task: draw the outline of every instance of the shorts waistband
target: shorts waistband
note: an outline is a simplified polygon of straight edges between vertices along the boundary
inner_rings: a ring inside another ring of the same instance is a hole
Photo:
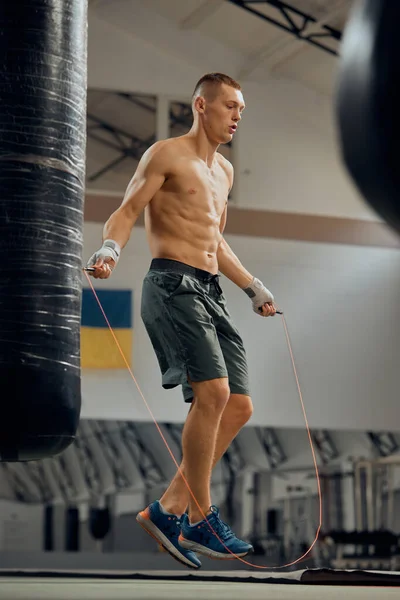
[[[198,279],[204,282],[211,282],[219,279],[219,274],[213,274],[209,272],[175,260],[169,259],[160,258],[156,258],[151,261],[150,269],[166,271],[171,271],[189,275]]]

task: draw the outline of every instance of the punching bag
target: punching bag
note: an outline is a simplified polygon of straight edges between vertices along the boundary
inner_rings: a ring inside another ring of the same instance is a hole
[[[344,163],[360,192],[371,206],[392,227],[400,233],[400,177],[398,144],[400,129],[400,91],[398,85],[400,69],[400,37],[398,28],[400,17],[400,2],[391,0],[357,0],[354,6],[345,29],[341,48],[335,99],[335,109],[338,126],[340,148]]]
[[[73,441],[79,421],[81,401],[80,370],[80,319],[81,309],[83,214],[85,179],[87,57],[87,0],[15,0],[2,2],[0,9],[1,94],[0,111],[0,173],[1,183],[0,206],[0,379],[2,386],[0,405],[0,461],[21,461],[44,458],[60,453]]]

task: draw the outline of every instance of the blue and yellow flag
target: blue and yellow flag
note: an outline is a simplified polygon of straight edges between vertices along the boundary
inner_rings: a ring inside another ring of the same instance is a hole
[[[127,367],[123,359],[95,297],[91,289],[84,288],[82,294],[81,343],[81,369],[122,369]],[[133,329],[132,322],[132,290],[96,290],[97,295],[120,346],[130,366],[132,362]]]

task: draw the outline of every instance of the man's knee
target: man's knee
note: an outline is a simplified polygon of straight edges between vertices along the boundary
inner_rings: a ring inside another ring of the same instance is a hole
[[[199,406],[212,408],[218,412],[222,412],[225,408],[230,398],[230,390],[228,380],[227,378],[219,378],[201,382],[192,382],[192,387],[194,394],[194,402]]]
[[[241,394],[231,394],[225,411],[227,416],[230,420],[234,420],[240,423],[244,424],[248,422],[251,417],[253,413],[253,405],[250,396],[245,395]]]

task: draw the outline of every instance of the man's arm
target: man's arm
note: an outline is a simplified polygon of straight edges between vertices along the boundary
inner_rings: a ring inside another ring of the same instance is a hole
[[[219,271],[234,283],[244,290],[247,295],[251,298],[254,312],[262,316],[272,316],[276,313],[276,309],[274,305],[274,298],[270,291],[263,285],[261,281],[251,275],[242,264],[230,247],[226,240],[222,237],[217,252],[217,256]],[[220,222],[220,231],[222,235],[226,226],[228,202],[226,204]],[[230,179],[230,189],[233,183],[233,166],[228,162],[229,168],[227,174]]]
[[[248,272],[234,253],[224,238],[222,238],[218,248],[217,256],[219,271],[242,289],[246,289],[253,279],[253,276]],[[224,169],[229,182],[229,190],[228,195],[233,186],[234,174],[234,170],[232,164],[227,160],[222,157],[222,166]],[[223,212],[221,216],[220,225],[220,231],[222,235],[226,226],[228,201],[227,201]]]
[[[224,238],[222,238],[217,251],[217,256],[219,271],[234,283],[242,289],[247,288],[252,281],[253,277],[242,264],[238,257],[237,257]],[[226,212],[227,208],[225,208],[225,222],[226,220]]]
[[[158,190],[162,187],[166,177],[166,151],[164,142],[157,142],[143,154],[136,171],[128,185],[122,202],[119,208],[112,214],[104,225],[103,234],[103,241],[107,239],[111,239],[118,243],[121,249],[125,246],[129,239],[131,231],[139,216]]]
[[[166,178],[169,165],[168,158],[169,154],[165,141],[157,142],[144,153],[133,177],[128,185],[122,202],[119,208],[113,212],[105,224],[103,230],[103,246],[92,255],[87,264],[94,278],[107,278],[118,262],[122,248],[127,244],[133,227],[142,211],[146,207],[163,184]]]
[[[273,295],[258,279],[254,277],[247,271],[224,238],[222,238],[217,251],[217,256],[219,271],[246,292],[252,301],[254,312],[264,317],[273,316],[276,312]],[[226,221],[226,213],[223,221],[221,219],[222,228],[221,234]]]

